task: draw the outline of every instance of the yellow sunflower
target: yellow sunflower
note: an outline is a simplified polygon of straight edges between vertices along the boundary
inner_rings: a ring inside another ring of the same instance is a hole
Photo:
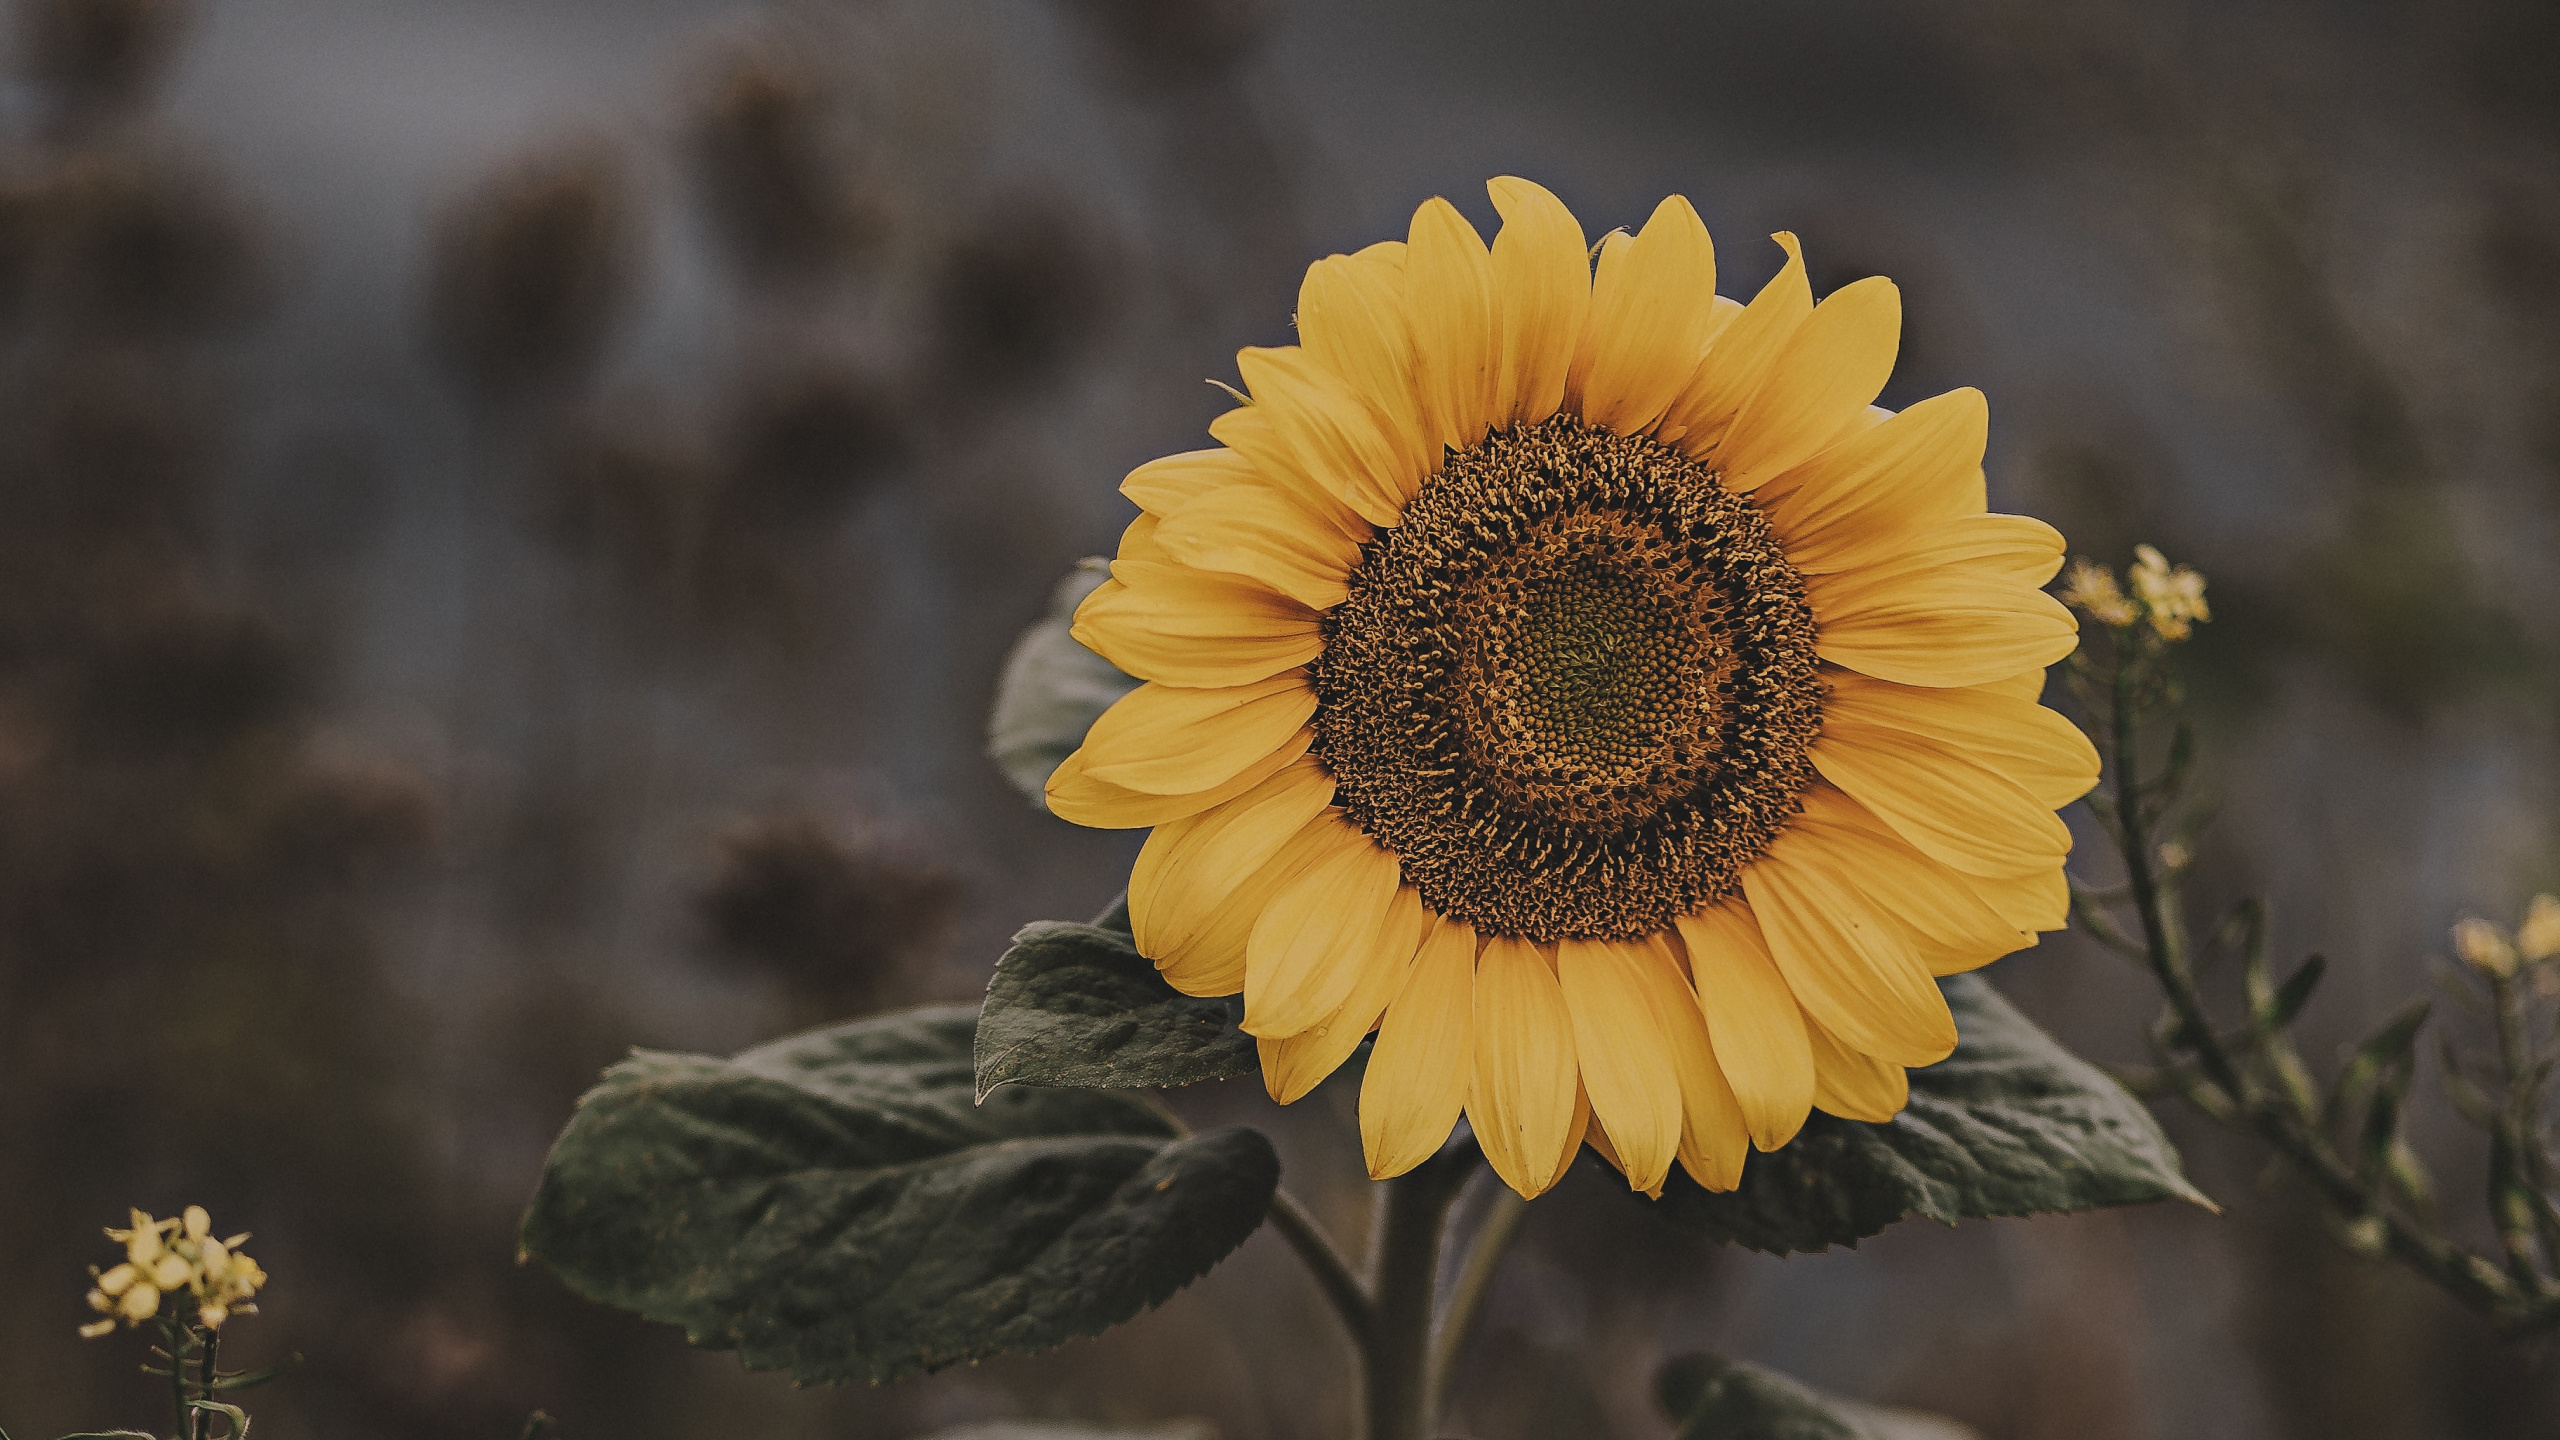
[[[2075,646],[2072,616],[2041,589],[2061,564],[2063,539],[2039,520],[1985,513],[1983,396],[1961,389],[1894,414],[1872,407],[1898,351],[1899,292],[1879,277],[1814,300],[1792,235],[1784,268],[1747,306],[1716,296],[1711,238],[1686,199],[1666,198],[1640,232],[1589,245],[1575,216],[1537,184],[1505,177],[1488,186],[1503,225],[1491,246],[1443,199],[1420,207],[1405,239],[1316,262],[1299,292],[1298,345],[1239,353],[1250,401],[1210,425],[1219,447],[1144,464],[1121,487],[1142,511],[1073,629],[1078,640],[1146,682],[1104,714],[1047,785],[1053,811],[1088,826],[1154,827],[1130,878],[1136,944],[1182,992],[1242,995],[1272,1095],[1294,1101],[1377,1033],[1359,1105],[1370,1173],[1395,1176],[1434,1153],[1464,1112],[1498,1174],[1525,1196],[1551,1187],[1586,1140],[1643,1191],[1657,1192],[1675,1159],[1708,1189],[1734,1188],[1750,1149],[1785,1145],[1812,1109],[1879,1122],[1904,1106],[1907,1068],[1945,1058],[1958,1036],[1933,977],[1976,968],[2065,923],[2067,830],[2054,813],[2095,783],[2098,758],[2076,728],[2038,703],[2044,669]]]

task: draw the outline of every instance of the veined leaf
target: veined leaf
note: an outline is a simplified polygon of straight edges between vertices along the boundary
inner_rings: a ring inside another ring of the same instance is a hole
[[[1004,664],[989,721],[988,752],[1013,784],[1036,804],[1045,807],[1045,783],[1058,764],[1082,744],[1085,734],[1103,711],[1140,683],[1073,639],[1070,630],[1075,609],[1108,575],[1106,562],[1088,559],[1062,580],[1054,591],[1049,612],[1020,636]]]
[[[1694,1353],[1667,1360],[1656,1381],[1658,1397],[1679,1426],[1675,1440],[1980,1440],[1978,1432],[1945,1417],[1869,1406],[1832,1397],[1762,1367]]]
[[[1910,1072],[1910,1105],[1888,1124],[1869,1124],[1815,1113],[1795,1139],[1777,1152],[1750,1156],[1738,1191],[1709,1193],[1675,1169],[1658,1208],[1674,1222],[1753,1249],[1782,1254],[1853,1244],[1912,1214],[1951,1224],[1959,1219],[2074,1211],[2171,1199],[2212,1205],[2184,1179],[2176,1153],[2148,1111],[2115,1081],[2068,1051],[2015,1009],[1978,975],[1941,981],[1958,1026],[1960,1045],[1946,1061]]]
[[[1017,934],[989,986],[976,1035],[976,1084],[980,1098],[1007,1084],[1108,1087],[1175,1086],[1257,1072],[1258,1057],[1255,1039],[1240,1030],[1240,997],[1200,998],[1176,992],[1136,950],[1125,929],[1037,921]]]
[[[1263,1220],[1278,1180],[1278,1160],[1261,1134],[1233,1128],[1185,1138],[1141,1099],[1104,1090],[1009,1088],[976,1105],[970,1055],[976,1016],[963,1008],[892,1015],[785,1039],[728,1058],[641,1052],[607,1072],[556,1144],[522,1230],[522,1246],[584,1295],[684,1329],[696,1345],[738,1349],[750,1368],[787,1368],[799,1381],[884,1380],[996,1354],[1042,1350],[1120,1323],[1175,1293],[1240,1245]]]
[[[1082,1425],[1074,1420],[992,1420],[984,1425],[964,1425],[958,1430],[942,1430],[926,1440],[1219,1440],[1219,1428],[1203,1420],[1167,1420],[1166,1424],[1131,1427],[1124,1425]]]

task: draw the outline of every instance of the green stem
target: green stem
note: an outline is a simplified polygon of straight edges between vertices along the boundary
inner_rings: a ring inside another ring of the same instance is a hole
[[[186,1363],[189,1351],[188,1338],[190,1332],[171,1317],[162,1321],[162,1327],[168,1343],[169,1374],[171,1379],[175,1425],[173,1433],[175,1440],[190,1440],[191,1432]]]
[[[2524,1294],[2500,1269],[2400,1215],[2338,1155],[2312,1122],[2270,1101],[2245,1080],[2240,1066],[2216,1034],[2186,962],[2179,914],[2156,873],[2137,768],[2138,710],[2142,707],[2134,665],[2119,651],[2113,689],[2114,828],[2127,868],[2129,889],[2143,932],[2145,957],[2190,1040],[2186,1046],[2205,1076],[2229,1098],[2236,1119],[2286,1157],[2341,1215],[2378,1225],[2383,1246],[2404,1264],[2471,1307],[2499,1320],[2511,1334],[2560,1323],[2560,1296]]]
[[[1275,1191],[1267,1219],[1296,1252],[1333,1307],[1354,1347],[1365,1355],[1373,1320],[1371,1303],[1346,1259],[1305,1206],[1285,1189]]]
[[[1448,1208],[1473,1168],[1474,1150],[1446,1152],[1405,1175],[1384,1183],[1373,1251],[1371,1325],[1362,1349],[1367,1440],[1424,1440],[1428,1433],[1431,1323],[1441,1237]]]
[[[218,1331],[208,1328],[203,1331],[202,1350],[198,1372],[199,1399],[209,1401],[216,1399]],[[204,1411],[192,1411],[192,1435],[198,1440],[203,1440],[211,1421]]]
[[[1457,1367],[1495,1273],[1525,1218],[1529,1203],[1505,1184],[1498,1188],[1490,1213],[1485,1216],[1468,1244],[1467,1256],[1433,1339],[1427,1405],[1429,1414],[1437,1415],[1444,1407]]]

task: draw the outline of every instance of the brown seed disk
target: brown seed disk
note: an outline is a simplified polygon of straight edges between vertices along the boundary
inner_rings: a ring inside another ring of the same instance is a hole
[[[1760,510],[1700,464],[1648,439],[1617,436],[1563,415],[1450,455],[1392,528],[1369,541],[1349,580],[1350,597],[1325,618],[1325,649],[1314,663],[1316,754],[1338,780],[1337,801],[1354,822],[1393,853],[1430,908],[1489,934],[1537,939],[1639,937],[1738,889],[1737,877],[1799,809],[1821,716],[1811,606]]]

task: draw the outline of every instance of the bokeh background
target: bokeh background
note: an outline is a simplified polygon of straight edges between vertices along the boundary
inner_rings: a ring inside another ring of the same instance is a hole
[[[2326,951],[2334,976],[2304,1023],[2323,1055],[2423,987],[2453,918],[2511,915],[2560,865],[2560,11],[2539,0],[2007,0],[1541,4],[1502,0],[847,0],[787,7],[649,0],[11,0],[0,160],[0,1426],[34,1437],[158,1418],[132,1339],[78,1342],[83,1272],[126,1207],[207,1203],[277,1277],[225,1354],[308,1362],[254,1405],[269,1440],[510,1437],[542,1406],[571,1440],[754,1435],[888,1440],[997,1416],[1206,1417],[1230,1440],[1346,1434],[1351,1370],[1314,1293],[1268,1235],[1163,1309],[1102,1340],[878,1390],[801,1391],[574,1297],[513,1254],[513,1223],[574,1096],[630,1045],[723,1050],[869,1009],[973,997],[1014,926],[1099,909],[1136,844],[1038,814],[982,758],[984,718],[1005,650],[1067,568],[1116,538],[1126,468],[1203,439],[1237,346],[1280,343],[1303,265],[1401,232],[1418,200],[1443,193],[1491,233],[1488,174],[1538,177],[1601,232],[1682,191],[1721,238],[1725,292],[1748,296],[1799,232],[1821,292],[1874,272],[1902,283],[1910,325],[1889,405],[1970,383],[1992,396],[1992,494],[2112,561],[2145,539],[2208,571],[2217,619],[2187,651],[2220,818],[2202,846],[2200,900],[2269,894],[2279,954]],[[1590,1163],[1536,1209],[1471,1357],[1456,1424],[1484,1438],[1661,1436],[1644,1381],[1665,1352],[1709,1346],[1863,1398],[1945,1410],[1997,1440],[2549,1436],[2560,1399],[2550,1347],[2510,1346],[2411,1278],[2347,1258],[2259,1150],[2165,1114],[2225,1216],[2163,1210],[1893,1231],[1855,1250],[1782,1262],[1710,1249],[1649,1218]],[[2065,936],[1995,969],[2007,993],[2087,1054],[2131,1061],[2153,1004],[2143,977]],[[1185,1111],[1274,1128],[1294,1185],[1352,1237],[1365,1220],[1347,1086],[1279,1115],[1249,1086],[1183,1093]],[[2432,1099],[2412,1122],[2446,1175],[2477,1174],[2475,1144]]]

